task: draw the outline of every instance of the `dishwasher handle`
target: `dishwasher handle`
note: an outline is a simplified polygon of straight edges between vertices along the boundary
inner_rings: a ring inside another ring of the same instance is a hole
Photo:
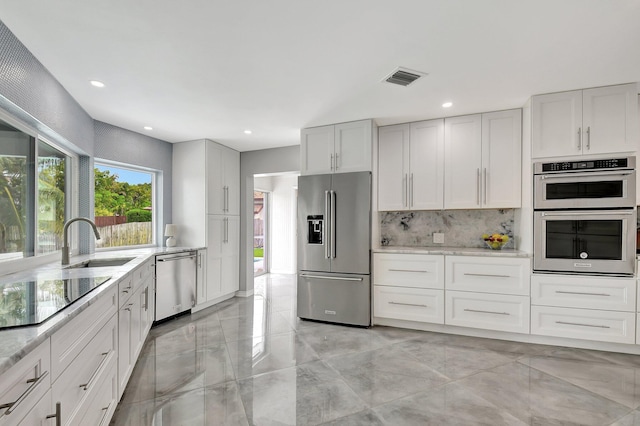
[[[166,257],[162,258],[157,258],[157,262],[166,262],[179,260],[186,259],[191,259],[191,258],[195,259],[198,255],[195,253],[190,253],[190,254],[179,256]]]

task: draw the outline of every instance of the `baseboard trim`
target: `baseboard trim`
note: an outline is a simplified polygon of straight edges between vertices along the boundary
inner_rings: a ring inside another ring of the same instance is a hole
[[[247,290],[243,291],[237,291],[235,294],[235,296],[244,298],[249,297],[254,295],[254,290]]]

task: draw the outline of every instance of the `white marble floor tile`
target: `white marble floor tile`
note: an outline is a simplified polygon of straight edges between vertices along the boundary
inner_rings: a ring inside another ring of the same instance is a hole
[[[220,321],[226,343],[252,338],[256,338],[273,334],[279,334],[293,332],[293,328],[289,322],[285,318],[277,312],[266,311],[254,311],[249,315],[242,317],[223,319]]]
[[[296,331],[301,339],[310,345],[322,359],[328,358],[339,355],[376,349],[389,344],[388,340],[368,329],[336,325],[323,325],[319,327],[311,327]]]

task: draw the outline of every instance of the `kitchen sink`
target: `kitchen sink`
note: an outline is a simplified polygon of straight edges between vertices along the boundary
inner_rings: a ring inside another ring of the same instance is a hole
[[[121,266],[136,258],[134,257],[126,257],[124,258],[112,258],[96,259],[92,259],[65,267],[65,269],[84,268],[108,267],[117,266]]]

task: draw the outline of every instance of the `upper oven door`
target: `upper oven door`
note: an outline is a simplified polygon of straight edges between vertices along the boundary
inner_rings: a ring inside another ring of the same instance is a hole
[[[580,211],[534,211],[534,270],[540,271],[601,274],[622,274],[629,275],[634,273],[636,257],[636,210],[617,210],[613,211],[601,210],[582,210]]]
[[[634,208],[636,204],[636,183],[635,170],[618,170],[614,171],[602,171],[538,174],[534,175],[534,210],[558,209],[603,208]]]

